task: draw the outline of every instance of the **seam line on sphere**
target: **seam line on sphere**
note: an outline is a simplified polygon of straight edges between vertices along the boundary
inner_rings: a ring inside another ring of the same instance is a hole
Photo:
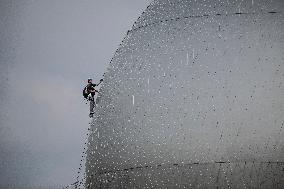
[[[135,27],[135,26],[130,30],[127,31],[127,35],[128,34],[137,30],[148,27],[149,26],[153,26],[157,25],[161,23],[172,21],[176,21],[181,19],[198,18],[208,17],[219,16],[226,16],[243,15],[250,15],[263,14],[261,15],[268,14],[273,14],[282,13],[279,11],[280,12],[272,11],[268,11],[270,12],[258,13],[254,12],[250,13],[243,12],[239,12],[227,14],[222,14],[218,13],[209,15],[210,14],[198,15],[192,15],[179,17],[173,18],[169,18],[164,20],[160,20],[147,24]]]
[[[165,164],[149,165],[133,167],[121,169],[105,171],[99,172],[94,175],[102,175],[112,173],[122,172],[127,171],[131,171],[139,169],[150,168],[158,168],[162,166],[166,167],[167,166],[174,166],[178,167],[196,165],[214,164],[220,164],[218,165],[225,164],[238,164],[242,163],[246,165],[246,164],[250,163],[254,164],[257,163],[262,164],[266,164],[270,165],[272,164],[281,165],[279,164],[284,165],[284,162],[276,161],[239,161],[233,162],[219,161],[216,161],[212,162],[198,162],[182,164],[183,163],[178,164],[178,163],[169,164]],[[93,174],[92,176],[94,176]]]

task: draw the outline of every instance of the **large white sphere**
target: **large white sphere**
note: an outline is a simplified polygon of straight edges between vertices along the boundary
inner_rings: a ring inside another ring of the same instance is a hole
[[[284,188],[284,182],[284,32],[284,0],[155,0],[146,10],[127,34],[114,56],[106,73],[100,95],[98,99],[89,139],[86,168],[86,187],[93,188],[216,188]]]

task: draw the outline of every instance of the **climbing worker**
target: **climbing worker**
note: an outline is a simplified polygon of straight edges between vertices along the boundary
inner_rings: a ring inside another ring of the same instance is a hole
[[[93,111],[95,105],[95,101],[94,97],[97,91],[99,93],[95,88],[95,87],[100,85],[103,80],[102,78],[98,84],[94,84],[92,83],[92,79],[90,78],[86,81],[88,82],[87,86],[83,89],[83,94],[84,98],[90,101],[90,112],[89,116],[92,117],[94,113],[94,109]]]

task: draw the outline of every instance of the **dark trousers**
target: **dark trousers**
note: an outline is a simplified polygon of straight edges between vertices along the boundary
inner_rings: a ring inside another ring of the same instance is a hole
[[[93,98],[89,99],[90,103],[90,113],[93,113],[94,112],[95,100],[94,102],[95,98],[94,100],[95,93],[91,93],[91,97]]]
[[[93,99],[91,100],[90,101],[90,113],[93,113],[94,111],[94,109],[95,103]]]

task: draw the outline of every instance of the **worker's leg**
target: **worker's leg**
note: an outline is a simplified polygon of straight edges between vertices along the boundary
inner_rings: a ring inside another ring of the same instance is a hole
[[[90,110],[89,117],[92,118],[94,113],[94,107],[95,103],[94,100],[90,100]]]
[[[94,104],[95,104],[94,100],[90,100],[90,113],[93,113],[94,111]]]

